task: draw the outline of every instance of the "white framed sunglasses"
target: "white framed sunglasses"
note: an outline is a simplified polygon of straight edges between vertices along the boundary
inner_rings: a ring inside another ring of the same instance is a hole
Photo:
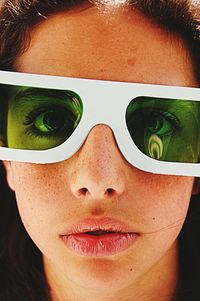
[[[177,87],[108,81],[27,74],[12,72],[0,71],[0,160],[5,160],[45,164],[58,162],[68,159],[80,148],[92,128],[99,124],[105,124],[111,128],[119,148],[126,160],[135,167],[148,172],[159,174],[194,176],[200,176],[200,88]]]

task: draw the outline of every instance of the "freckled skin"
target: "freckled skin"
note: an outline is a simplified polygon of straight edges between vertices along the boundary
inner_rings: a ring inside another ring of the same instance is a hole
[[[141,171],[130,165],[120,153],[111,129],[104,125],[98,125],[92,129],[80,150],[69,159],[63,162],[45,165],[13,162],[4,162],[10,187],[15,191],[21,218],[29,234],[42,253],[46,274],[54,294],[59,296],[60,300],[98,300],[149,301],[149,295],[153,300],[170,301],[174,292],[178,276],[177,257],[177,237],[184,222],[193,188],[194,178],[162,175],[155,175]],[[173,43],[167,33],[136,12],[116,13],[110,20],[108,15],[100,14],[94,7],[82,12],[72,11],[56,15],[43,22],[31,32],[32,38],[31,47],[16,61],[16,67],[19,71],[46,74],[124,81],[186,86],[197,86],[193,73],[193,67],[184,45],[174,37]],[[58,237],[67,227],[86,217],[101,217],[108,216],[128,223],[134,231],[140,233],[137,243],[125,251],[107,258],[85,258],[69,252]],[[105,192],[111,188],[116,193],[111,196]]]
[[[135,57],[133,57],[127,60],[127,64],[131,66],[134,66],[137,60],[137,58]]]

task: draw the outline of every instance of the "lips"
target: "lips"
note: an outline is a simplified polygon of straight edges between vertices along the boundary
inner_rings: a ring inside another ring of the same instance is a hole
[[[86,219],[79,222],[75,224],[63,234],[60,236],[66,247],[73,252],[79,255],[86,256],[110,256],[116,254],[125,250],[131,246],[136,240],[138,233],[134,232],[129,226],[117,220],[107,218],[97,220],[91,219]]]

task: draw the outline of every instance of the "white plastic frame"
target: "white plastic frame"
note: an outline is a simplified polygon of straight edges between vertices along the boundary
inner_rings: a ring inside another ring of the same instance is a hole
[[[105,124],[111,128],[115,136],[118,145],[121,152],[128,162],[137,168],[151,173],[190,176],[200,176],[200,163],[182,163],[158,161],[149,157],[141,152],[136,146],[131,138],[126,125],[125,115],[127,107],[131,100],[139,96],[146,96],[164,98],[191,100],[200,101],[200,89],[196,88],[177,87],[156,85],[96,80],[39,75],[0,71],[0,83],[5,84],[56,89],[72,90],[79,94],[83,103],[83,114],[79,124],[69,139],[62,144],[54,148],[47,150],[27,150],[13,149],[5,147],[0,147],[0,159],[4,160],[45,164],[46,163],[53,163],[65,160],[72,156],[81,146],[92,128],[98,124]]]

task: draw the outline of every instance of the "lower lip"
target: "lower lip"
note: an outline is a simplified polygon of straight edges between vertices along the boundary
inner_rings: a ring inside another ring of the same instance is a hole
[[[132,246],[136,240],[139,234],[133,233],[115,233],[100,235],[98,236],[81,233],[77,234],[73,234],[61,236],[63,241],[67,247],[69,249],[79,255],[88,256],[108,256],[116,254],[125,250]]]

